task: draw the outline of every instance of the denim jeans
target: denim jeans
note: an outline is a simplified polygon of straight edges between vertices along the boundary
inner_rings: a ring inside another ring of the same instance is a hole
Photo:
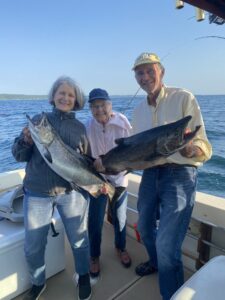
[[[159,280],[160,290],[163,300],[169,300],[173,294],[184,282],[183,271],[183,266],[181,256],[181,247],[187,231],[193,208],[196,191],[197,179],[197,168],[188,166],[171,166],[167,167],[156,167],[144,170],[139,190],[138,205],[137,205],[139,214],[138,229],[149,256],[152,265],[158,269],[159,273]],[[160,221],[158,229],[156,231],[156,218],[158,204],[160,207]]]
[[[74,191],[69,194],[60,195],[53,197],[45,197],[26,191],[24,198],[24,214],[25,236],[25,242],[24,249],[32,284],[37,285],[41,285],[45,283],[45,250],[47,242],[47,238],[54,206],[56,206],[63,222],[68,239],[71,246],[74,258],[75,269],[78,274],[82,275],[89,272],[89,247],[87,227],[87,223],[89,200],[89,196],[85,192],[83,197],[80,193]]]
[[[98,198],[94,198],[90,195],[89,218],[89,222],[88,227],[90,247],[90,253],[91,257],[99,257],[101,254],[102,229],[103,225],[105,212],[107,201],[107,195],[101,194]],[[126,246],[126,220],[127,198],[127,192],[126,190],[116,202],[115,206],[112,212],[115,239],[114,240],[115,247],[123,251]],[[121,221],[123,225],[121,229],[121,225],[120,227]]]

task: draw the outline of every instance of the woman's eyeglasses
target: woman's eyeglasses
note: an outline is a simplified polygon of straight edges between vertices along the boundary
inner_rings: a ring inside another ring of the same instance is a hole
[[[106,108],[107,104],[106,102],[102,104],[100,104],[96,105],[98,104],[94,105],[94,104],[90,106],[92,110],[93,108],[95,110],[102,109]]]

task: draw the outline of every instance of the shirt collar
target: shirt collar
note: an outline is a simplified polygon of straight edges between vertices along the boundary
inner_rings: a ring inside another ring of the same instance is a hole
[[[165,85],[163,85],[158,96],[156,100],[156,106],[157,108],[160,102],[165,96]],[[148,102],[148,101],[147,97],[146,100],[149,106],[151,106]]]
[[[55,107],[53,109],[53,114],[54,114],[58,117],[60,117],[60,119],[74,119],[75,117],[75,113],[73,111],[67,112],[60,111],[60,110]]]

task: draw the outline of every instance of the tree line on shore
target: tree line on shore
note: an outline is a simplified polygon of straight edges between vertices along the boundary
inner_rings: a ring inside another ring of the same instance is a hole
[[[17,94],[0,94],[0,100],[43,100],[48,98],[48,96],[46,95],[33,95]]]

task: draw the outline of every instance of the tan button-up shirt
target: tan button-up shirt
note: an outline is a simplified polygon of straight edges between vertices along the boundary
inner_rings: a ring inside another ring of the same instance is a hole
[[[137,133],[162,125],[168,124],[176,121],[186,116],[191,115],[192,117],[188,125],[192,132],[196,126],[201,125],[200,129],[197,133],[193,141],[194,145],[198,146],[203,151],[203,155],[199,157],[189,158],[184,157],[178,152],[166,158],[162,158],[159,164],[171,163],[182,164],[189,164],[197,166],[203,165],[201,163],[211,158],[212,152],[212,148],[206,136],[205,128],[200,109],[196,99],[192,93],[184,89],[163,86],[156,101],[156,107],[148,104],[147,97],[134,109],[132,122],[133,134]]]

